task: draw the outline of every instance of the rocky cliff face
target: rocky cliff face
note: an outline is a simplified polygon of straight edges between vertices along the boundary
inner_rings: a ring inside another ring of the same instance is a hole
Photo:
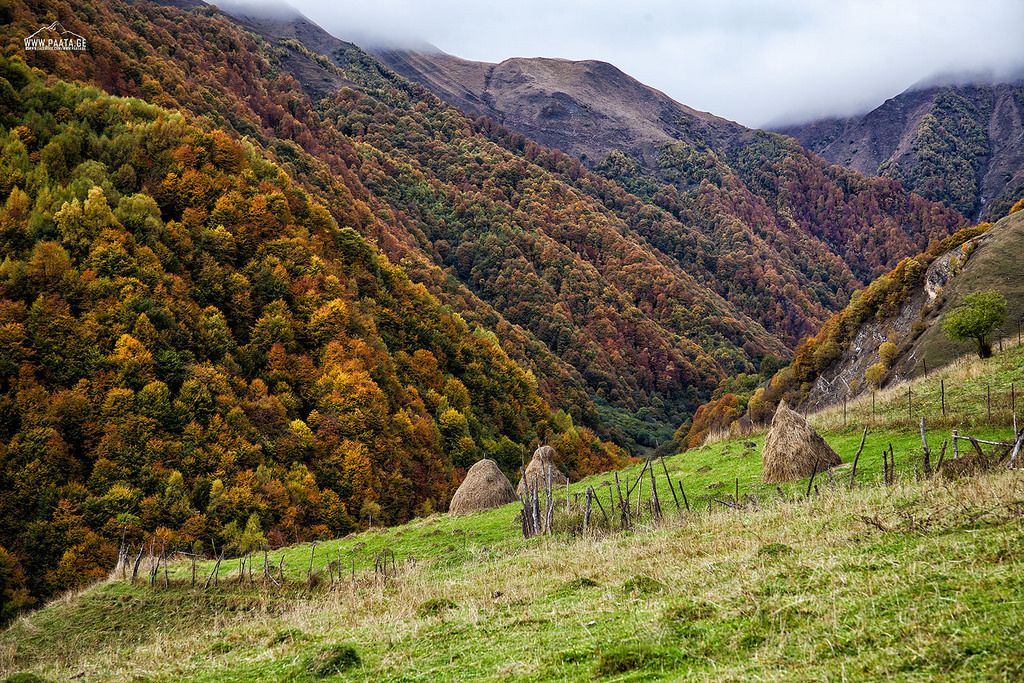
[[[814,411],[834,404],[841,397],[854,398],[870,390],[864,378],[868,368],[879,361],[879,347],[888,340],[899,345],[909,339],[914,327],[914,323],[920,319],[923,307],[932,304],[949,280],[954,269],[960,262],[958,250],[953,250],[937,258],[928,268],[924,286],[914,291],[904,302],[895,315],[880,319],[873,319],[862,325],[844,350],[842,357],[827,371],[820,375],[801,406],[805,410]],[[904,373],[910,374],[914,370],[912,362],[910,367],[892,371],[887,381],[898,381]],[[986,233],[972,241],[978,243],[991,238]]]
[[[967,294],[994,288],[1007,298],[1010,313],[1001,334],[1010,335],[1016,331],[1018,321],[1024,320],[1024,278],[1020,273],[1019,255],[1024,253],[1024,212],[1019,212],[1001,220],[985,233],[937,257],[928,267],[923,283],[907,296],[895,314],[882,318],[874,318],[861,325],[836,362],[818,377],[801,407],[813,411],[835,403],[845,397],[854,398],[869,391],[864,375],[869,366],[879,362],[879,346],[888,340],[899,347],[884,383],[889,384],[924,374],[926,369],[935,369],[973,351],[969,344],[955,343],[947,339],[941,328],[942,319],[953,309],[960,305]]]
[[[911,89],[889,100],[871,112],[846,119],[828,119],[778,129],[782,133],[794,136],[801,144],[830,161],[866,174],[877,174],[899,180],[909,189],[935,201],[941,201],[971,217],[997,217],[1005,214],[1010,205],[1024,194],[1024,79],[999,84],[943,86]]]

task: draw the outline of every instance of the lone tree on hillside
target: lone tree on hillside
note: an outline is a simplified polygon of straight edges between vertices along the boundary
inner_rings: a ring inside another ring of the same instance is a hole
[[[943,322],[943,330],[952,341],[976,341],[980,358],[989,358],[992,354],[992,343],[991,338],[993,331],[1005,321],[1007,316],[1007,301],[1003,295],[993,289],[967,295],[964,299],[964,304],[947,314]]]

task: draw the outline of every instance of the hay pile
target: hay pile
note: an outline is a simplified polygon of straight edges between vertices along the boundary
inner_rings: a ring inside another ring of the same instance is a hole
[[[449,506],[449,513],[456,516],[499,506],[515,501],[517,497],[508,479],[500,470],[494,460],[484,459],[474,464],[468,471],[464,480],[455,493]]]
[[[815,430],[806,421],[802,416],[788,407],[784,401],[779,405],[766,438],[762,453],[763,477],[766,483],[775,483],[791,481],[811,476],[815,470],[820,473],[831,467],[841,464],[841,459]]]
[[[547,475],[549,468],[553,487],[565,486],[568,481],[568,477],[558,469],[554,462],[555,451],[551,446],[543,445],[536,450],[531,460],[525,468],[524,473],[517,486],[516,491],[520,496],[524,495],[527,483],[531,490],[544,489],[547,485]]]

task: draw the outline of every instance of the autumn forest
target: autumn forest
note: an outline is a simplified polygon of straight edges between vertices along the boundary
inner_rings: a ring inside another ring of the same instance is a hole
[[[966,198],[944,204],[906,191],[898,178],[869,177],[830,163],[782,135],[738,127],[713,138],[698,134],[659,149],[653,162],[620,150],[590,164],[482,117],[466,115],[353,46],[308,26],[302,35],[282,22],[242,22],[200,2],[2,0],[0,78],[0,589],[5,596],[0,619],[108,574],[121,543],[230,553],[326,538],[443,511],[471,464],[489,457],[511,478],[539,444],[550,444],[571,480],[624,465],[633,458],[694,445],[748,408],[761,420],[783,395],[792,399],[838,352],[858,320],[899,302],[905,283],[918,284],[932,244],[969,239]],[[24,53],[22,37],[56,19],[89,37],[87,54]],[[896,267],[885,285],[873,285],[843,314],[852,294]]]

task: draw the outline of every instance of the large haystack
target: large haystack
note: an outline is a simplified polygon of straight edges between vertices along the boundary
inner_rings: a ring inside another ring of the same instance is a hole
[[[500,506],[515,501],[517,497],[508,479],[500,470],[495,461],[488,459],[483,459],[474,464],[468,471],[466,477],[453,496],[449,508],[449,514],[460,515]]]
[[[786,482],[811,476],[815,470],[820,473],[831,467],[841,464],[841,459],[815,430],[806,421],[800,414],[792,410],[783,401],[779,405],[766,438],[762,456],[764,481],[770,483]]]
[[[568,477],[558,469],[554,462],[555,451],[551,446],[543,445],[536,450],[531,460],[526,467],[524,473],[517,486],[516,491],[520,496],[524,495],[527,483],[532,491],[547,487],[547,477],[550,470],[552,486],[565,486],[568,481]]]

